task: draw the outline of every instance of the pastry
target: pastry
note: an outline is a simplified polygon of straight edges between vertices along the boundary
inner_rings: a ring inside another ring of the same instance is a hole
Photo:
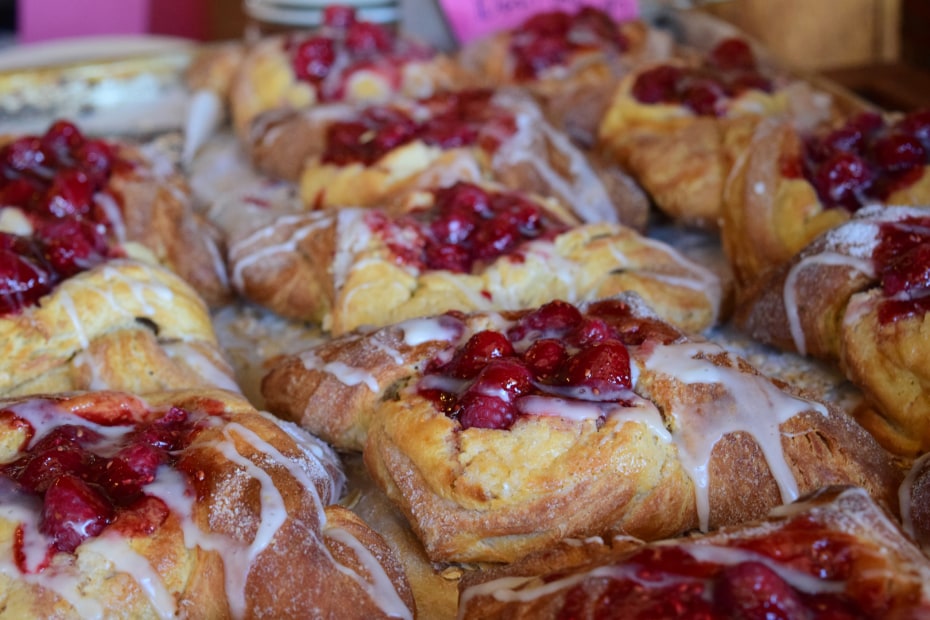
[[[643,63],[659,61],[671,55],[672,38],[640,21],[615,22],[611,16],[596,7],[583,7],[572,13],[562,10],[540,11],[518,26],[472,42],[459,51],[457,59],[466,70],[494,86],[520,85],[537,97],[554,125],[564,130],[583,147],[593,146],[599,121],[619,79],[633,67]]]
[[[839,126],[812,134],[802,134],[788,123],[771,120],[760,123],[745,154],[735,166],[725,191],[721,230],[723,245],[733,267],[737,282],[742,286],[760,277],[769,269],[786,262],[823,232],[844,222],[858,209],[869,204],[930,204],[930,124],[930,110],[923,110],[892,120],[873,113],[862,113],[847,119]]]
[[[383,101],[397,95],[417,97],[460,85],[464,79],[462,72],[451,59],[416,41],[393,33],[383,25],[357,20],[353,10],[343,7],[330,7],[325,10],[323,27],[311,33],[298,33],[269,37],[258,42],[248,50],[232,82],[230,104],[235,132],[246,143],[252,141],[253,122],[262,114],[280,114],[326,102],[343,101]]]
[[[36,221],[75,220],[100,229],[104,235],[119,244],[133,242],[145,247],[152,258],[187,280],[210,304],[217,305],[229,300],[229,291],[217,233],[194,212],[186,183],[171,163],[130,143],[86,138],[75,125],[67,121],[57,121],[41,136],[9,137],[0,150],[0,196],[4,202],[0,229],[16,233],[33,227]]]
[[[737,618],[922,618],[930,614],[930,563],[896,525],[860,488],[831,488],[789,506],[775,509],[766,520],[730,527],[710,535],[663,542],[632,550],[623,548],[606,552],[609,556],[569,570],[519,573],[466,587],[460,599],[459,619],[621,618],[632,619],[685,617],[714,619]]]
[[[256,165],[271,175],[300,182],[303,203],[314,208],[381,205],[410,188],[448,185],[458,180],[473,181],[494,180],[516,190],[554,197],[572,208],[583,222],[620,222],[640,230],[645,228],[649,206],[647,198],[631,179],[618,168],[592,163],[571,141],[547,122],[535,102],[517,89],[495,91],[469,90],[436,94],[428,98],[366,106],[319,106],[290,115],[268,119],[252,152]]]
[[[193,617],[216,618],[298,617],[413,618],[415,612],[407,581],[386,543],[348,510],[335,504],[342,491],[343,477],[337,456],[326,445],[293,426],[256,411],[242,399],[221,391],[150,394],[145,400],[119,392],[101,392],[7,400],[0,407],[3,456],[0,468],[0,588],[4,616],[20,618],[148,618]]]
[[[682,55],[666,63],[641,68],[627,75],[617,87],[599,128],[600,148],[629,170],[652,197],[658,207],[677,222],[716,229],[726,180],[734,163],[746,148],[760,118],[772,116],[786,117],[801,127],[812,127],[828,120],[832,114],[830,96],[815,91],[805,83],[776,76],[759,66],[749,45],[741,39],[724,39],[705,55],[697,57]]]
[[[894,492],[901,478],[893,461],[863,429],[833,408],[790,393],[711,342],[693,341],[649,313],[637,298],[595,301],[579,308],[557,300],[530,312],[463,314],[454,312],[428,319],[414,319],[373,332],[353,333],[295,355],[284,356],[263,381],[262,390],[270,411],[304,426],[341,449],[362,450],[370,474],[407,517],[432,560],[509,562],[565,539],[619,533],[650,540],[762,517],[770,508],[831,483],[863,485],[886,505],[895,506]]]
[[[453,309],[518,309],[561,297],[574,301],[603,297],[627,290],[637,290],[663,317],[689,331],[703,330],[715,322],[722,295],[717,277],[661,243],[642,237],[631,229],[613,224],[578,225],[558,202],[504,190],[500,187],[459,182],[449,187],[413,193],[399,209],[341,209],[334,213],[317,212],[272,218],[269,226],[261,218],[251,230],[238,217],[238,231],[229,235],[229,261],[232,284],[243,296],[288,317],[322,322],[324,329],[338,335],[362,325],[376,326]],[[251,206],[258,219],[275,209]]]
[[[910,535],[923,550],[925,554],[930,553],[930,452],[927,452],[913,462],[899,490],[899,498],[900,512],[904,531]]]
[[[888,448],[899,454],[914,455],[930,449],[930,402],[927,397],[930,378],[924,347],[927,337],[927,247],[930,236],[930,211],[925,207],[875,206],[859,209],[850,221],[821,235],[790,261],[749,286],[735,313],[735,321],[748,335],[767,343],[837,363],[847,377],[861,388],[874,408],[864,410],[858,420]]]

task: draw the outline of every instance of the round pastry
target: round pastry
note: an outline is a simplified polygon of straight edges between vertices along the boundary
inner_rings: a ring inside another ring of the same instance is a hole
[[[872,113],[862,113],[847,119],[840,126],[814,133],[803,134],[787,123],[770,120],[759,124],[746,153],[735,166],[725,191],[721,235],[738,283],[743,286],[760,277],[768,270],[789,260],[821,233],[848,220],[852,213],[869,204],[929,204],[930,198],[930,110],[920,110],[894,120]]]
[[[146,248],[154,260],[177,273],[191,284],[212,305],[228,301],[229,290],[216,232],[194,212],[186,183],[170,162],[150,158],[139,148],[128,143],[86,138],[75,125],[67,121],[57,121],[41,136],[10,137],[0,150],[0,230],[26,235],[41,222],[74,221],[93,228],[118,245],[132,241]]]
[[[928,338],[927,295],[928,246],[930,242],[930,209],[924,207],[874,206],[859,210],[850,221],[821,235],[793,259],[749,286],[734,316],[737,325],[754,339],[837,363],[849,379],[861,388],[873,407],[862,410],[857,419],[889,449],[899,454],[913,455],[930,450],[930,367],[923,351]]]
[[[460,85],[463,81],[462,71],[449,59],[427,46],[397,35],[382,25],[357,20],[353,10],[343,7],[330,7],[325,10],[323,27],[312,33],[296,33],[262,39],[248,50],[232,83],[230,104],[236,133],[246,143],[252,142],[253,121],[263,113],[275,114],[309,107],[322,102],[347,101],[382,101],[397,95],[419,97]]]
[[[414,193],[398,210],[370,209],[341,209],[335,213],[317,212],[279,218],[250,232],[229,237],[229,261],[233,284],[244,296],[288,317],[319,321],[335,335],[366,325],[376,326],[454,309],[516,309],[560,298],[576,301],[599,298],[632,289],[640,294],[664,318],[689,331],[701,331],[715,322],[721,296],[718,278],[664,244],[643,237],[631,229],[615,224],[578,225],[559,203],[491,186],[459,182],[449,187]]]
[[[637,229],[645,228],[649,207],[647,198],[634,182],[617,167],[594,165],[573,143],[544,119],[535,101],[517,90],[469,90],[442,93],[421,99],[366,106],[320,106],[285,117],[269,118],[252,153],[258,166],[273,175],[300,182],[303,203],[315,208],[380,205],[413,188],[450,184],[458,180],[469,181],[494,180],[512,189],[554,197],[569,205],[583,222],[620,222]]]
[[[813,91],[807,84],[774,76],[759,67],[749,45],[740,39],[725,39],[702,57],[682,57],[668,63],[641,68],[626,76],[617,88],[599,129],[600,146],[631,172],[651,196],[659,208],[676,220],[707,228],[716,228],[726,180],[734,163],[744,151],[760,118],[771,116],[787,117],[801,127],[812,127],[829,119],[832,114],[830,96]]]
[[[518,85],[528,90],[538,98],[555,126],[563,129],[582,146],[592,146],[596,137],[596,130],[617,81],[633,67],[643,63],[659,61],[670,56],[672,45],[671,38],[639,21],[615,22],[611,16],[596,7],[582,7],[573,13],[557,10],[539,12],[518,26],[466,45],[458,54],[457,59],[465,69],[494,86]]]
[[[766,520],[727,528],[714,534],[608,552],[609,556],[569,570],[530,572],[511,570],[510,575],[465,587],[460,600],[459,619],[612,618],[637,619],[684,617],[712,620],[734,618],[921,618],[930,614],[930,563],[864,491],[854,488],[833,488],[772,512]]]
[[[413,601],[401,569],[382,539],[349,511],[333,504],[341,493],[343,478],[336,455],[324,444],[293,426],[257,412],[244,401],[220,391],[155,393],[144,399],[113,391],[5,401],[0,406],[3,451],[0,469],[0,585],[5,613],[17,618],[82,617],[157,618],[198,616],[213,618],[304,617],[413,618]]]
[[[532,311],[466,315],[454,312],[430,319],[415,319],[374,332],[352,334],[281,360],[263,380],[262,390],[270,410],[305,427],[343,449],[362,450],[370,474],[407,517],[432,560],[510,562],[563,539],[617,533],[651,540],[763,516],[770,508],[831,483],[862,485],[889,507],[901,477],[893,461],[864,430],[833,408],[795,396],[712,343],[689,340],[631,298],[594,301],[580,309],[557,300]]]

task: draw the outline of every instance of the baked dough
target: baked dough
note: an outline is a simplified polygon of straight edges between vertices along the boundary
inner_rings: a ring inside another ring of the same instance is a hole
[[[214,618],[301,617],[414,618],[414,602],[400,566],[383,540],[347,509],[334,504],[342,492],[343,476],[337,456],[329,447],[294,426],[258,412],[241,399],[223,391],[179,391],[149,395],[145,400],[115,391],[3,401],[0,429],[3,467],[0,473],[4,508],[0,517],[0,616],[12,618],[155,618],[196,616]]]
[[[452,187],[410,194],[402,205],[393,209],[341,209],[335,213],[318,212],[258,220],[254,230],[242,225],[229,239],[229,261],[232,283],[242,295],[287,317],[318,321],[332,334],[341,334],[360,326],[376,326],[454,309],[518,309],[558,298],[576,301],[599,298],[630,290],[638,292],[661,316],[690,332],[704,330],[716,321],[722,292],[716,276],[666,245],[644,237],[629,228],[611,224],[578,225],[558,202],[506,191],[498,186],[458,183]],[[442,268],[447,245],[436,234],[439,225],[462,237],[447,246],[452,257],[462,248],[489,257],[454,269]],[[509,218],[527,216],[536,223],[531,237],[507,234],[505,252],[497,253],[497,231],[507,230]],[[492,203],[500,205],[480,216],[481,225],[467,235],[460,229],[455,209],[482,210]],[[275,209],[252,208],[259,216]],[[441,255],[433,262],[430,246]]]
[[[283,357],[262,382],[268,409],[313,431],[340,449],[362,450],[371,476],[403,511],[433,560],[510,562],[566,538],[618,533],[651,540],[763,516],[772,507],[833,482],[861,485],[890,507],[900,475],[890,458],[866,432],[837,410],[788,392],[714,344],[690,340],[649,313],[636,298],[591,302],[583,315],[566,302],[552,302],[533,312],[458,314],[412,320],[370,333],[353,333],[298,354]]]

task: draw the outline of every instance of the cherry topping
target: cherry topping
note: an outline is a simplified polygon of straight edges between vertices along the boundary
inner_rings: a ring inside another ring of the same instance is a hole
[[[901,221],[882,223],[879,233],[879,243],[873,255],[876,271],[879,275],[883,292],[887,298],[879,308],[879,321],[885,323],[914,315],[923,315],[930,307],[930,218],[908,218]]]
[[[565,368],[565,378],[568,385],[589,387],[597,391],[610,393],[619,390],[629,389],[631,385],[630,362],[629,354],[625,346],[617,340],[608,340],[583,349],[572,356],[567,362]]]
[[[715,601],[720,608],[731,610],[734,618],[769,618],[773,620],[789,620],[806,616],[806,607],[797,592],[773,570],[761,562],[743,562],[723,569],[715,585],[714,592]]]
[[[40,266],[35,259],[21,255],[8,249],[0,249],[0,314],[10,314],[19,312],[23,308],[34,304],[44,295],[51,291],[54,282],[52,274],[47,269]],[[5,236],[10,237],[5,233],[0,233],[0,237]]]
[[[100,534],[113,517],[113,510],[100,490],[77,477],[69,473],[55,479],[45,493],[40,530],[52,538],[54,548],[63,552],[71,553],[86,539]]]
[[[891,134],[878,139],[873,146],[874,157],[877,164],[886,171],[893,172],[900,172],[924,165],[927,160],[927,151],[917,137],[905,134]]]
[[[640,102],[649,104],[658,103],[668,103],[675,102],[677,98],[677,89],[684,72],[681,68],[669,65],[662,65],[648,70],[638,75],[632,87],[632,94]]]
[[[526,351],[524,355],[524,361],[534,376],[539,377],[542,381],[547,382],[554,380],[558,375],[559,368],[563,366],[568,357],[568,353],[565,346],[558,339],[546,338],[534,342]]]
[[[342,5],[329,5],[324,8],[323,15],[323,24],[328,27],[344,29],[350,26],[356,22],[356,13],[354,8]]]
[[[814,178],[814,185],[819,195],[826,196],[829,203],[846,207],[853,211],[863,203],[866,191],[873,180],[874,175],[868,163],[862,158],[852,153],[842,152],[837,152],[829,158],[821,165]]]
[[[717,114],[717,104],[725,95],[723,88],[717,81],[708,78],[691,80],[687,83],[682,90],[680,95],[684,105],[699,115],[713,116]]]
[[[320,36],[314,36],[300,43],[292,54],[292,63],[298,79],[316,83],[321,82],[329,73],[335,61],[336,55],[335,45],[331,39]]]
[[[354,22],[348,25],[346,32],[345,44],[349,51],[357,55],[371,55],[379,53],[386,53],[390,51],[393,43],[390,33],[382,26],[368,22]]]
[[[469,428],[506,429],[511,427],[516,417],[516,409],[512,404],[497,397],[479,393],[469,392],[462,397],[461,408],[458,419],[463,430]]]
[[[711,51],[708,56],[708,62],[717,68],[725,71],[732,70],[746,69],[751,70],[756,68],[756,59],[748,43],[742,39],[736,38],[728,38],[717,44]]]

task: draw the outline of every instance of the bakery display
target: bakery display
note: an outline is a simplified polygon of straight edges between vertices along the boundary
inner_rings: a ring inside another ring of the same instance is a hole
[[[301,112],[268,120],[251,150],[256,166],[274,176],[299,182],[303,203],[313,208],[381,205],[410,190],[451,184],[457,181],[495,181],[515,190],[556,197],[569,207],[585,222],[620,222],[640,230],[646,226],[649,207],[646,197],[634,182],[616,166],[607,166],[584,155],[568,138],[548,123],[534,100],[519,90],[470,89],[436,94],[429,97],[361,107],[348,105],[317,106]]]
[[[469,72],[495,87],[518,85],[534,95],[539,100],[551,121],[582,146],[591,147],[596,139],[597,126],[617,82],[633,68],[644,63],[661,61],[671,54],[674,45],[668,34],[636,19],[619,23],[598,7],[586,6],[572,12],[556,9],[537,13],[517,26],[469,43],[458,52],[457,59]]]
[[[760,517],[771,507],[835,482],[864,486],[887,506],[894,503],[893,489],[900,478],[891,459],[865,431],[835,409],[790,393],[713,343],[690,340],[632,298],[599,300],[578,308],[560,300],[523,312],[467,315],[455,312],[427,319],[415,319],[373,332],[350,334],[295,355],[285,356],[263,381],[263,393],[270,411],[297,422],[341,449],[361,450],[372,477],[405,514],[433,561],[510,562],[562,540],[617,532],[649,541]]]
[[[366,618],[414,618],[415,608],[408,584],[385,542],[347,509],[334,504],[342,492],[343,476],[337,456],[324,444],[291,425],[257,412],[246,401],[221,391],[150,394],[145,400],[115,391],[6,400],[0,406],[3,459],[0,475],[4,508],[0,512],[0,587],[5,615],[22,618],[136,617],[299,617],[314,609],[313,615]]]
[[[558,297],[578,302],[633,289],[645,298],[661,316],[688,331],[701,331],[716,322],[722,293],[716,276],[666,245],[644,237],[627,227],[605,223],[579,225],[560,203],[550,198],[531,197],[494,186],[460,182],[451,186],[411,194],[398,209],[341,209],[335,212],[320,211],[260,220],[255,230],[239,225],[246,230],[229,238],[230,273],[233,285],[246,297],[288,317],[321,322],[334,335],[362,326],[376,326],[455,309],[523,309]],[[266,207],[251,210],[267,213]]]
[[[682,54],[664,63],[642,67],[626,76],[616,89],[599,127],[599,145],[633,174],[651,196],[658,207],[677,222],[713,229],[717,227],[726,180],[734,164],[743,154],[760,119],[770,117],[784,118],[800,127],[812,128],[831,119],[833,112],[830,95],[816,91],[806,82],[791,79],[758,62],[750,45],[740,38],[728,38],[719,42],[705,54]]]
[[[930,563],[892,521],[860,488],[832,488],[772,512],[768,519],[722,530],[715,534],[629,549],[621,545],[602,551],[605,556],[569,570],[530,572],[511,571],[507,576],[469,586],[462,593],[459,618],[665,618],[680,617],[721,618],[917,618],[930,614]]]
[[[7,345],[0,367],[0,547],[0,617],[234,617],[670,617],[700,608],[709,616],[921,617],[924,562],[891,523],[927,549],[930,540],[924,363],[927,112],[864,114],[855,98],[813,77],[791,75],[728,29],[664,18],[615,24],[599,9],[543,12],[514,28],[445,55],[413,41],[405,30],[367,24],[343,7],[329,7],[315,30],[192,49],[171,71],[191,105],[181,133],[151,134],[149,112],[139,111],[138,138],[61,121],[0,140],[0,336]],[[140,89],[156,77],[134,63]],[[53,88],[78,93],[71,73]],[[11,101],[40,101],[28,86]],[[88,89],[114,95],[106,78]],[[766,596],[762,612],[748,591]]]
[[[800,132],[788,123],[767,120],[757,127],[747,152],[735,167],[727,184],[721,221],[721,239],[740,285],[746,286],[769,270],[789,260],[820,234],[847,221],[852,213],[869,204],[914,205],[930,203],[930,177],[926,173],[930,160],[930,111],[920,110],[894,118],[885,118],[876,113],[861,113],[845,120],[838,126],[811,134]]]

